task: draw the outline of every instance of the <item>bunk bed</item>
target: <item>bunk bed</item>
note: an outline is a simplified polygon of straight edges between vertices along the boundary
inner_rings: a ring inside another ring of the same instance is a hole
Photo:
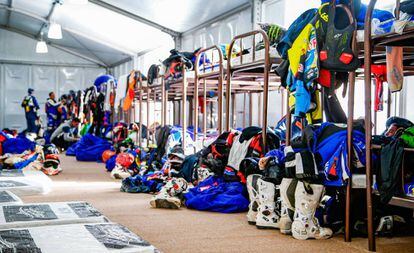
[[[186,138],[185,138],[187,131],[187,116],[192,116],[192,114],[188,114],[186,104],[188,97],[194,97],[194,85],[195,81],[194,72],[188,70],[185,64],[183,62],[181,65],[182,72],[181,73],[181,77],[171,80],[163,80],[164,86],[163,85],[165,95],[163,101],[164,106],[163,117],[167,117],[164,114],[168,111],[167,108],[168,101],[181,101],[180,108],[180,112],[182,116],[182,144],[184,150],[186,146]],[[189,111],[192,111],[193,106],[190,99],[190,106]],[[190,117],[190,123],[192,120]]]
[[[272,68],[281,62],[281,58],[277,54],[275,49],[271,51],[269,39],[265,31],[261,30],[255,30],[235,36],[229,45],[228,54],[231,54],[237,42],[241,52],[237,57],[227,57],[226,82],[226,131],[230,130],[234,121],[235,113],[234,94],[246,93],[250,94],[250,126],[252,123],[252,104],[251,93],[263,93],[263,104],[261,117],[263,142],[264,147],[266,147],[266,140],[268,121],[267,117],[268,113],[268,101],[269,91],[280,90],[280,78],[271,72]],[[250,38],[252,42],[252,50],[246,56],[242,53],[244,46],[242,41]],[[264,48],[260,50],[256,50],[256,44],[257,36],[260,36],[263,42]],[[232,107],[232,112],[229,111]]]
[[[165,93],[163,91],[164,84],[163,79],[158,77],[155,82],[150,86],[147,81],[142,80],[142,76],[140,72],[139,75],[138,82],[135,88],[135,98],[138,98],[139,115],[138,117],[139,125],[139,129],[136,142],[141,146],[142,144],[142,133],[141,129],[143,129],[143,117],[142,108],[144,108],[144,101],[147,109],[146,119],[147,127],[147,134],[146,143],[147,147],[149,146],[150,136],[150,116],[149,112],[150,102],[153,101],[154,103],[158,101],[162,102]],[[161,106],[161,123],[162,125],[165,119],[163,110],[165,106]],[[136,117],[133,118],[136,120]]]
[[[392,32],[381,35],[371,35],[372,29],[371,25],[365,25],[364,34],[364,71],[365,93],[365,119],[366,157],[371,158],[373,149],[380,148],[372,144],[372,135],[371,122],[372,118],[371,97],[371,80],[372,76],[371,67],[373,63],[384,61],[383,52],[378,58],[378,48],[382,48],[385,46],[397,46],[404,47],[403,57],[404,69],[404,76],[413,75],[413,69],[412,65],[414,44],[414,27],[410,26],[406,27],[401,34],[399,34]],[[368,238],[369,246],[368,248],[371,252],[376,250],[375,238],[373,222],[373,209],[374,209],[372,201],[373,190],[371,186],[373,173],[371,159],[367,159],[366,166],[366,185],[368,228]],[[414,199],[407,196],[402,197],[400,196],[394,196],[388,204],[414,209]],[[374,8],[377,1],[375,0],[370,0],[365,18],[365,24],[371,24]],[[400,11],[400,0],[396,0],[396,18],[399,19]],[[402,165],[402,178],[404,178],[404,162]],[[409,149],[405,149],[404,152],[411,152],[414,150]],[[406,66],[408,62],[411,62],[410,66]],[[390,111],[388,108],[388,115]]]
[[[204,112],[203,115],[203,125],[202,129],[203,133],[203,143],[207,136],[207,91],[217,92],[218,114],[217,129],[219,134],[221,134],[223,129],[223,96],[224,62],[222,50],[217,46],[215,45],[210,47],[200,50],[196,60],[196,64],[195,69],[194,98],[194,113],[193,117],[194,121],[194,140],[197,142],[199,123],[198,115],[199,111],[199,103],[198,99],[200,90],[202,91]],[[214,102],[214,100],[210,98],[209,102]]]

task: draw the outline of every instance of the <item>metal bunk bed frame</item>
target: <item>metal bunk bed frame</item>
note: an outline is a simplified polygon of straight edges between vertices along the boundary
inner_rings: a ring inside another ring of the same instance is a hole
[[[207,90],[212,90],[217,91],[218,103],[218,120],[217,124],[218,133],[221,134],[223,130],[223,82],[224,76],[223,59],[223,55],[221,49],[215,45],[210,47],[200,50],[196,60],[195,71],[194,101],[194,138],[197,142],[198,130],[199,123],[198,120],[198,98],[200,89],[202,90],[203,98],[203,106],[204,110],[203,117],[203,133],[205,139],[207,135]],[[207,72],[206,69],[206,55],[211,52],[211,70]],[[217,85],[207,86],[207,80],[217,81]],[[204,53],[203,61],[201,70],[199,65],[200,59]],[[214,53],[217,52],[218,56],[218,62],[214,61]],[[202,81],[203,85],[199,86]]]
[[[366,186],[368,226],[368,248],[371,252],[376,250],[375,237],[373,223],[372,186],[372,149],[377,147],[371,144],[372,137],[371,120],[372,116],[371,99],[371,66],[373,63],[373,51],[378,46],[384,46],[388,45],[393,46],[400,46],[413,48],[414,44],[414,27],[410,27],[405,29],[401,35],[394,32],[381,35],[371,36],[371,24],[374,7],[377,1],[375,0],[370,0],[365,18],[364,39],[364,71],[365,93],[365,122],[366,154],[367,159],[366,168]],[[408,207],[414,209],[414,199],[407,197],[393,197],[390,203],[392,205]],[[414,60],[412,51],[405,50],[403,55],[403,60]],[[413,75],[413,67],[404,66],[404,76]],[[396,0],[396,8],[395,15],[398,20],[400,11],[400,0]],[[411,149],[405,149],[405,152],[411,152]],[[401,173],[405,173],[403,168]],[[389,100],[387,104],[391,104]]]
[[[165,98],[164,80],[158,76],[155,80],[161,80],[161,83],[159,83],[149,86],[148,85],[144,87],[143,84],[142,76],[140,71],[138,71],[139,76],[136,87],[135,92],[135,99],[139,98],[138,99],[139,117],[138,115],[139,125],[139,131],[137,135],[137,139],[136,141],[141,147],[142,143],[142,137],[143,117],[142,109],[143,107],[143,103],[145,102],[147,110],[147,115],[146,119],[147,127],[147,147],[149,144],[149,137],[150,133],[149,122],[149,105],[151,100],[155,102],[160,101],[162,105],[161,108],[161,125],[165,124],[166,120],[164,111],[167,107],[164,107],[164,96]],[[135,114],[135,105],[133,109]],[[137,119],[135,115],[134,120]],[[153,97],[150,96],[153,95]]]
[[[235,113],[234,112],[235,105],[234,104],[235,98],[231,98],[234,93],[246,93],[246,91],[250,94],[254,92],[263,92],[262,128],[262,134],[264,150],[266,150],[267,123],[268,101],[269,91],[279,89],[280,87],[274,89],[269,87],[270,79],[270,72],[273,63],[278,64],[281,60],[280,58],[272,59],[270,56],[270,44],[269,39],[265,31],[261,30],[255,30],[235,36],[232,40],[229,47],[227,60],[226,81],[226,130],[229,131],[231,126],[231,122],[234,122]],[[232,60],[231,53],[237,41],[239,42],[241,52],[243,48],[243,39],[252,38],[252,61],[248,63],[243,63],[243,55],[240,53],[240,64],[232,66]],[[256,35],[261,35],[264,45],[264,59],[256,59]],[[244,82],[251,85],[243,87],[243,85],[236,87],[232,87],[232,84],[234,84],[235,80]],[[261,82],[256,79],[263,78],[263,89],[261,86]],[[250,111],[250,126],[252,123],[252,112]],[[252,100],[250,95],[250,110],[252,109]],[[230,110],[231,106],[233,109],[232,117],[230,117]],[[277,76],[274,81],[278,82],[280,81]],[[282,110],[283,108],[283,98],[282,100]],[[234,105],[230,105],[232,101]]]

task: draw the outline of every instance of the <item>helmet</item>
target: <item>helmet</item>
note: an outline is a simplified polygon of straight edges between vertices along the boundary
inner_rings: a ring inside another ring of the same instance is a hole
[[[239,171],[246,177],[252,174],[262,174],[262,170],[261,172],[259,168],[258,161],[260,159],[254,158],[246,158],[242,160],[239,167]]]
[[[114,151],[110,150],[105,150],[102,154],[102,160],[105,164],[106,162],[106,161],[110,159],[112,156],[116,154]]]
[[[116,158],[116,164],[121,166],[125,168],[129,168],[132,164],[134,162],[135,158],[132,154],[128,153],[120,153]]]
[[[45,156],[51,154],[59,154],[59,152],[57,148],[54,144],[47,144],[43,146],[43,151]]]
[[[60,166],[60,160],[57,154],[47,154],[43,163],[43,166],[42,171],[47,175],[56,175],[62,171],[61,167]]]

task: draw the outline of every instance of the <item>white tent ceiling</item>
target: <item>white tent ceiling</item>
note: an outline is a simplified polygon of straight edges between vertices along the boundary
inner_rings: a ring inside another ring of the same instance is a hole
[[[75,0],[59,0],[52,12],[54,0],[0,0],[0,28],[19,33],[32,38],[39,39],[43,30],[43,38],[46,42],[67,52],[77,55],[102,66],[109,67],[114,66],[129,59],[133,56],[161,46],[167,44],[173,45],[173,39],[171,35],[179,36],[182,32],[186,31],[237,7],[250,3],[250,0],[233,0],[229,1],[215,0],[206,1],[202,0],[141,0],[137,1],[125,0],[91,0],[85,5],[74,4]],[[47,38],[47,29],[49,22],[59,23],[62,27],[63,39],[55,40]]]
[[[137,1],[125,0],[95,0],[91,2],[103,2],[133,13],[144,18],[152,21],[175,31],[182,33],[202,24],[214,18],[222,15],[242,5],[249,4],[252,0],[141,0]]]

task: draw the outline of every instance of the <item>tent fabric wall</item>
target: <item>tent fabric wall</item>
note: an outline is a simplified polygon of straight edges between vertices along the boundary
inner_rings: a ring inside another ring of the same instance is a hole
[[[106,73],[106,69],[98,67],[97,65],[75,56],[54,48],[50,47],[48,54],[36,54],[35,49],[36,41],[21,35],[1,29],[0,31],[0,128],[14,128],[20,131],[26,128],[24,112],[20,104],[28,89],[30,87],[35,89],[35,93],[41,108],[40,113],[43,119],[45,125],[46,121],[44,110],[44,105],[50,91],[54,91],[58,97],[70,90],[76,90],[83,89],[90,86],[98,75]]]

